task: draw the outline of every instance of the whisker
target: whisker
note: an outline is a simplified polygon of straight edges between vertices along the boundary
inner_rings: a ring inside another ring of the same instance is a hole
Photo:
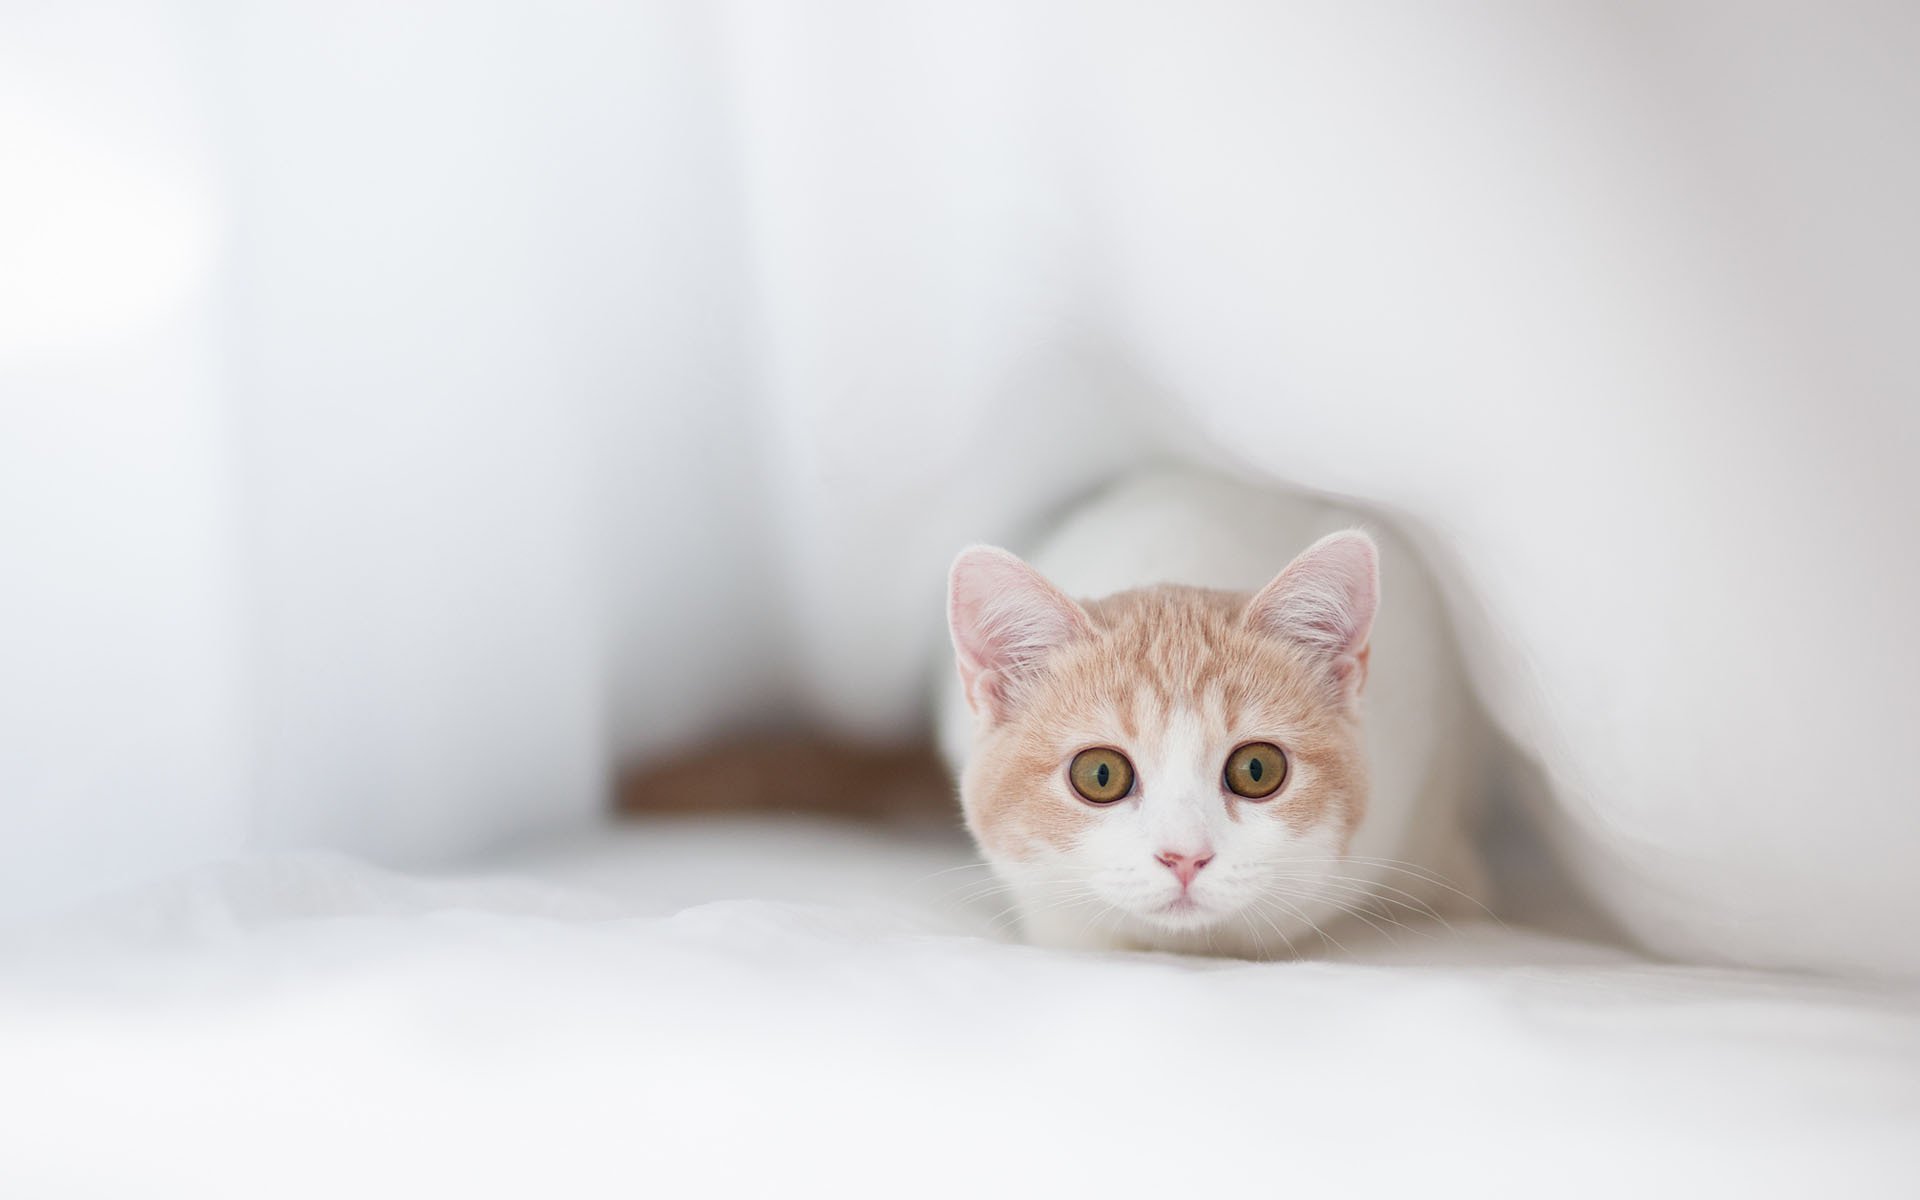
[[[1383,903],[1396,904],[1452,928],[1441,913],[1416,895],[1396,887],[1356,876],[1301,873],[1282,873],[1268,876],[1273,879],[1294,880],[1363,892]],[[1377,894],[1382,891],[1396,893],[1391,897]]]
[[[1023,917],[1075,907],[1099,900],[1097,893],[1092,888],[1082,887],[1075,891],[1038,905],[1015,903],[995,918],[991,927],[998,931],[1005,929],[1001,922],[1008,914],[1016,914]]]
[[[1298,950],[1284,930],[1266,913],[1260,908],[1257,901],[1255,905],[1246,910],[1257,916],[1280,937],[1287,948],[1289,956],[1295,959],[1299,959],[1300,955]]]
[[[1441,925],[1458,937],[1460,932],[1448,919],[1428,902],[1413,893],[1389,884],[1360,877],[1341,874],[1296,874],[1276,874],[1275,878],[1318,881],[1330,886],[1339,886],[1367,891],[1383,904],[1396,904]],[[1381,892],[1394,893],[1390,896],[1376,894]]]
[[[1412,932],[1420,931],[1385,912],[1369,908],[1364,904],[1345,896],[1338,895],[1330,897],[1324,894],[1324,889],[1309,891],[1302,889],[1289,889],[1285,892],[1289,897],[1304,900],[1324,900],[1332,903],[1339,914],[1356,918],[1397,946],[1399,940],[1376,922],[1384,921],[1396,928]],[[1377,899],[1369,893],[1356,889],[1349,895],[1358,895],[1364,900]],[[1324,880],[1316,878],[1316,883],[1324,883]]]
[[[970,870],[994,870],[993,864],[984,862],[969,862],[931,872],[914,880],[914,884],[924,884],[942,876],[948,875],[956,872]]]
[[[1290,858],[1289,863],[1345,863],[1401,872],[1449,892],[1479,909],[1490,919],[1505,928],[1506,923],[1480,900],[1439,873],[1407,860],[1368,856],[1333,856]]]
[[[1335,938],[1330,935],[1304,911],[1285,899],[1266,894],[1261,898],[1284,905],[1292,915],[1306,924],[1322,939],[1323,943],[1330,943],[1344,954],[1350,955],[1351,951]]]

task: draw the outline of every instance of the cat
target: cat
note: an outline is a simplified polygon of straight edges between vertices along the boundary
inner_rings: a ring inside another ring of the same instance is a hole
[[[1327,502],[1275,493],[1204,473],[1162,469],[1120,482],[1067,514],[1026,560],[991,545],[963,549],[949,573],[948,623],[957,668],[940,704],[940,744],[956,773],[966,825],[1015,906],[1027,940],[1046,946],[1285,957],[1337,946],[1343,926],[1384,928],[1478,904],[1479,876],[1464,827],[1482,785],[1483,734],[1434,583],[1398,538],[1355,528],[1358,515]]]
[[[875,748],[804,733],[742,736],[634,771],[619,790],[619,808],[635,816],[768,810],[922,824],[952,813],[954,802],[1029,941],[1054,947],[1162,950],[1273,959],[1344,948],[1358,932],[1479,910],[1483,884],[1467,830],[1486,780],[1491,736],[1470,694],[1434,581],[1399,538],[1345,507],[1186,469],[1138,471],[1065,514],[1025,560],[993,546],[963,550],[951,568],[936,731],[946,767],[918,747]]]

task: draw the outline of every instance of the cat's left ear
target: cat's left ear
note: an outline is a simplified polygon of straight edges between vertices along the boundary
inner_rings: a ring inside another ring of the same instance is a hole
[[[1361,530],[1347,530],[1324,537],[1298,556],[1250,602],[1243,619],[1251,629],[1295,643],[1308,651],[1349,699],[1359,694],[1366,677],[1372,626],[1379,601],[1378,554],[1374,540]]]

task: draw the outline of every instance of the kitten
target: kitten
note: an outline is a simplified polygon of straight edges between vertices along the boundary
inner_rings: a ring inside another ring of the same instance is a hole
[[[1475,876],[1459,813],[1478,785],[1478,725],[1433,585],[1399,543],[1349,528],[1355,514],[1193,473],[1156,473],[1125,483],[1070,514],[1029,563],[998,547],[973,546],[952,564],[948,609],[958,680],[942,714],[943,743],[958,770],[967,828],[1016,903],[1028,940],[1053,946],[1120,947],[1272,957],[1337,945],[1342,921],[1402,922],[1469,895]]]

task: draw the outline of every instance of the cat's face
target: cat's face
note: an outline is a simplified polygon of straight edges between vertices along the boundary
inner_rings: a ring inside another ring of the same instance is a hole
[[[1224,926],[1299,928],[1287,915],[1339,908],[1338,860],[1365,811],[1367,784],[1358,707],[1377,592],[1376,553],[1364,533],[1324,538],[1254,597],[1166,585],[1077,604],[1007,552],[983,547],[962,553],[953,572],[950,613],[962,681],[976,718],[976,741],[960,786],[968,824],[988,859],[1018,890],[1031,924],[1048,914],[1118,928],[1199,931]]]

